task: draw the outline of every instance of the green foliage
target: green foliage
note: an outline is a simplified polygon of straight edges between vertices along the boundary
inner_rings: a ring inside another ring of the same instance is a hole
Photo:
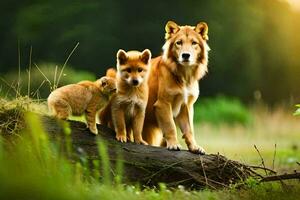
[[[110,163],[108,154],[107,149],[107,147],[103,141],[99,140],[97,141],[98,145],[98,148],[99,154],[101,158],[101,163],[103,167],[103,180],[104,184],[109,185],[111,184],[110,169]]]
[[[227,124],[232,125],[236,124],[245,125],[249,125],[252,123],[253,117],[249,109],[244,106],[239,100],[221,96],[215,98],[201,99],[195,104],[194,113],[194,121],[198,123],[202,123],[206,122],[210,123],[214,125]]]
[[[295,106],[297,107],[297,109],[294,113],[294,115],[300,115],[300,104],[299,104]]]
[[[247,187],[251,189],[256,189],[254,188],[259,187],[259,181],[251,177],[249,178],[245,181],[246,188]]]
[[[62,86],[68,84],[75,83],[84,80],[95,80],[96,76],[91,73],[85,71],[79,70],[75,70],[69,66],[66,67],[62,73],[62,77],[60,79],[58,84],[58,79],[61,69],[56,64],[52,63],[41,63],[36,67],[32,67],[30,71],[30,80],[28,77],[29,72],[21,71],[20,76],[20,88],[17,87],[18,83],[18,75],[17,77],[18,72],[14,71],[2,76],[1,84],[3,85],[2,91],[2,95],[6,95],[15,97],[17,90],[20,94],[18,95],[28,95],[28,85],[30,81],[30,92],[29,96],[36,98],[47,98],[50,92],[57,87]],[[8,94],[5,92],[9,91]]]
[[[68,160],[65,154],[62,154],[62,145],[49,140],[46,133],[45,133],[38,117],[32,113],[25,113],[26,129],[18,137],[14,137],[13,142],[5,140],[0,136],[0,199],[66,199],[64,200],[95,199],[136,200],[140,199],[159,200],[171,199],[173,200],[188,199],[202,200],[211,199],[219,200],[234,199],[275,199],[297,199],[300,194],[300,184],[295,182],[290,182],[282,187],[280,183],[262,184],[258,183],[255,179],[247,179],[245,188],[241,189],[234,188],[234,189],[191,191],[187,188],[181,186],[171,189],[161,182],[158,189],[147,188],[143,190],[138,186],[124,185],[120,182],[106,181],[104,177],[108,170],[111,170],[107,150],[105,143],[100,140],[98,141],[99,153],[102,159],[93,161],[94,170],[90,171],[87,155],[82,151],[80,151],[80,160],[75,163]],[[65,130],[66,136],[70,136],[69,131],[69,127],[67,123],[63,123],[61,127]],[[123,168],[121,163],[119,163],[117,168]],[[121,175],[120,169],[115,173]]]

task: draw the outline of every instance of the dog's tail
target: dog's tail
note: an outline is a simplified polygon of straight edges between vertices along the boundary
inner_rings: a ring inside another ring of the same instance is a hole
[[[109,68],[106,72],[106,76],[113,78],[116,78],[117,71],[113,68]]]

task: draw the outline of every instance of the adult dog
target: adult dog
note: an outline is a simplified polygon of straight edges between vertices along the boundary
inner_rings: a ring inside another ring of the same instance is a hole
[[[199,95],[199,88],[198,81],[207,73],[208,56],[209,46],[207,45],[208,35],[208,25],[202,21],[195,26],[180,26],[170,20],[165,27],[166,32],[165,37],[166,41],[163,47],[163,55],[155,58],[151,60],[151,70],[148,82],[149,88],[149,97],[146,112],[145,121],[143,129],[143,138],[148,143],[155,146],[164,145],[170,150],[180,150],[180,146],[177,139],[176,125],[178,125],[182,133],[189,150],[194,153],[204,154],[205,152],[203,148],[197,145],[194,136],[194,132],[193,117],[194,113],[193,106]]]

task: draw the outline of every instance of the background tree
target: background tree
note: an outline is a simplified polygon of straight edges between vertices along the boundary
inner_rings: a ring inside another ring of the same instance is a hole
[[[33,53],[32,60],[37,63],[63,63],[71,49],[79,42],[79,46],[68,63],[76,69],[90,71],[98,76],[103,75],[107,67],[115,66],[115,54],[119,48],[141,50],[145,48],[151,49],[154,56],[159,55],[164,41],[164,25],[169,20],[173,20],[181,24],[195,24],[200,21],[206,21],[209,26],[209,44],[212,49],[210,53],[209,74],[201,83],[201,96],[212,96],[221,94],[238,97],[247,102],[252,102],[255,90],[261,93],[263,100],[271,104],[288,100],[299,101],[300,93],[297,87],[300,83],[300,61],[299,57],[300,49],[300,26],[299,21],[300,13],[291,8],[287,1],[271,0],[233,0],[223,1],[219,0],[207,1],[202,0],[198,1],[189,0],[185,1],[173,0],[161,1],[155,0],[151,1],[93,0],[86,1],[80,0],[73,1],[67,0],[25,0],[21,2],[14,0],[9,1],[1,1],[0,9],[1,13],[0,30],[0,73],[4,74],[12,70],[17,70],[18,62],[18,42],[20,47],[22,68],[28,66],[30,45],[33,47]]]

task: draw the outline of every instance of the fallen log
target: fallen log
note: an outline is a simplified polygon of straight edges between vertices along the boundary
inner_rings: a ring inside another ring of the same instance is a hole
[[[137,183],[143,186],[149,187],[156,186],[162,182],[171,187],[175,187],[181,185],[189,189],[197,189],[205,187],[214,188],[227,187],[231,184],[239,182],[244,180],[256,173],[247,166],[238,162],[230,160],[219,154],[197,155],[185,150],[177,151],[170,151],[164,148],[151,146],[139,145],[132,143],[121,143],[115,140],[115,133],[111,129],[98,124],[99,136],[96,136],[90,133],[85,124],[81,122],[70,121],[72,147],[80,152],[84,151],[89,160],[97,160],[101,159],[98,152],[97,139],[104,141],[107,146],[109,159],[111,164],[112,172],[115,170],[116,160],[121,158],[124,166],[123,173],[123,182],[128,183]],[[64,141],[65,136],[63,129],[57,120],[49,117],[43,117],[42,120],[45,128],[51,139],[59,138]],[[78,157],[78,151],[74,151],[74,158]]]

